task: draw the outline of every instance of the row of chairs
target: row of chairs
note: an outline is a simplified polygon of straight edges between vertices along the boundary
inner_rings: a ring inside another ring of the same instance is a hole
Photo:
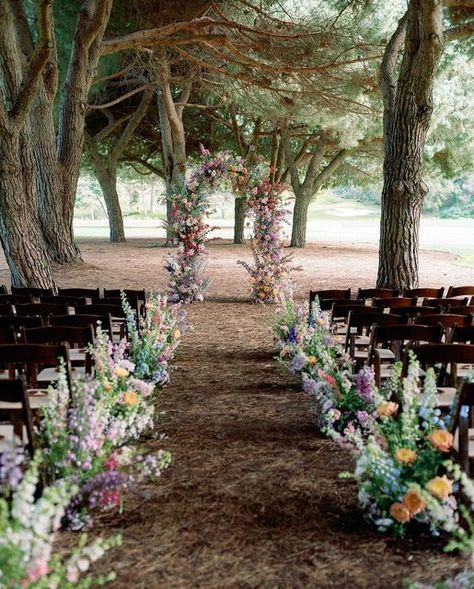
[[[137,297],[145,301],[146,295],[145,289],[111,289],[89,288],[58,288],[57,291],[50,289],[31,287],[11,287],[10,292],[5,285],[0,285],[0,295],[17,295],[37,298],[46,297],[58,296],[87,298],[91,300],[99,300],[103,298],[119,297],[122,290],[130,297]]]
[[[32,300],[28,305],[28,312],[24,314],[24,303],[16,303],[22,314],[0,315],[0,436],[0,453],[14,435],[31,449],[34,447],[34,424],[36,411],[48,403],[47,386],[59,377],[58,364],[62,361],[69,386],[77,375],[92,374],[93,364],[88,348],[94,342],[98,321],[104,330],[113,335],[117,320],[120,328],[119,336],[126,335],[123,309],[119,297],[111,303],[112,295],[120,295],[120,291],[103,291],[110,297],[93,298],[87,289],[75,289],[72,295],[67,294],[68,301],[61,304],[40,301],[48,297],[56,298],[64,295],[46,295],[37,289],[31,289],[31,293],[15,292],[11,295],[0,295],[15,297],[31,296]],[[128,291],[124,294],[136,304],[135,312],[139,312],[138,302],[144,307],[146,300],[144,291]],[[71,306],[68,300],[77,294],[85,296],[84,304]]]
[[[334,294],[341,295],[341,291],[324,291],[317,293],[322,308],[331,309],[335,330],[344,340],[344,346],[356,366],[368,365],[374,368],[376,381],[379,386],[390,376],[395,360],[404,360],[404,375],[408,368],[409,349],[414,351],[423,369],[432,366],[436,369],[440,408],[447,412],[457,398],[456,389],[467,375],[474,369],[474,318],[472,312],[458,313],[447,312],[454,307],[430,306],[421,303],[428,303],[421,297],[441,294],[423,289],[409,293],[419,297],[406,303],[403,299],[408,297],[380,296],[380,289],[372,289],[361,293],[373,298],[369,306],[366,300],[334,299]],[[457,445],[464,467],[468,470],[474,464],[474,430],[464,427],[462,434],[459,427]],[[460,296],[474,293],[474,287],[463,287],[453,293]],[[454,421],[460,424],[459,407],[455,407]],[[392,301],[403,301],[400,306],[392,305]],[[464,300],[462,308],[471,311]],[[449,300],[450,305],[459,300]],[[470,404],[466,401],[463,411]],[[312,299],[316,296],[313,290]],[[470,426],[474,424],[471,419]]]

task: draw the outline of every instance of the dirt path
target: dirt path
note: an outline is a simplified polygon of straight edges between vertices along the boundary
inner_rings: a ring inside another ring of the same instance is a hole
[[[356,500],[354,483],[338,481],[338,473],[352,467],[348,454],[318,435],[312,424],[306,397],[277,368],[267,319],[274,310],[241,303],[208,302],[190,308],[189,321],[195,328],[186,335],[171,385],[164,394],[161,407],[166,413],[163,430],[169,438],[161,443],[173,453],[174,463],[157,484],[148,486],[146,498],[131,499],[123,516],[105,517],[96,531],[103,534],[117,531],[123,534],[124,544],[101,563],[101,571],[113,567],[118,573],[113,589],[247,588],[270,589],[328,588],[379,589],[401,588],[404,576],[426,580],[448,575],[460,562],[441,553],[441,546],[419,538],[415,541],[397,542],[376,533],[364,522]]]

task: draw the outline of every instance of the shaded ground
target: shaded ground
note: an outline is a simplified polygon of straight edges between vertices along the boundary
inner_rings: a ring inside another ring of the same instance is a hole
[[[312,424],[306,398],[277,366],[267,322],[274,309],[245,303],[249,285],[246,273],[235,262],[250,255],[247,248],[225,245],[211,246],[208,270],[214,281],[209,302],[189,307],[189,321],[195,328],[186,334],[170,387],[164,393],[159,407],[167,413],[162,428],[168,438],[164,442],[150,441],[150,446],[162,445],[172,451],[174,463],[157,484],[147,486],[143,496],[131,498],[123,516],[104,516],[95,530],[99,534],[122,533],[124,546],[111,552],[100,564],[100,571],[115,569],[119,575],[112,589],[232,589],[367,588],[382,589],[401,588],[404,576],[427,581],[446,576],[460,568],[460,561],[442,553],[442,544],[423,538],[398,542],[374,532],[364,521],[357,504],[355,484],[337,479],[340,471],[352,469],[349,455],[318,435]],[[167,250],[149,246],[154,242],[146,240],[115,246],[96,240],[81,243],[86,265],[60,270],[57,275],[60,285],[124,287],[163,286],[166,282],[162,267]],[[296,261],[306,269],[296,276],[297,294],[305,296],[310,286],[373,286],[375,271],[375,250],[369,247],[337,248],[313,246],[298,254]],[[422,284],[431,285],[473,282],[472,270],[454,266],[448,254],[429,253],[422,256]]]
[[[163,444],[173,453],[174,463],[157,484],[148,488],[149,497],[131,500],[123,517],[103,519],[99,532],[121,531],[125,543],[100,566],[115,568],[119,576],[112,588],[196,588],[286,588],[400,588],[404,577],[432,579],[459,568],[459,561],[442,553],[441,546],[422,538],[400,543],[375,533],[364,521],[357,505],[355,484],[337,479],[340,472],[352,468],[349,455],[318,435],[312,425],[307,400],[277,367],[272,357],[275,352],[266,324],[270,310],[246,304],[212,302],[191,307],[189,320],[196,327],[186,336],[171,386],[163,395],[161,406],[167,413],[163,428],[168,438]]]

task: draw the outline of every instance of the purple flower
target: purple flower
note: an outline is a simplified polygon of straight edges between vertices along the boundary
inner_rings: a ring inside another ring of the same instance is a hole
[[[310,378],[305,375],[303,375],[302,387],[304,392],[311,394],[316,394],[320,387],[320,383],[318,383],[313,379]]]
[[[0,487],[6,487],[7,493],[16,489],[22,478],[22,472],[21,468],[24,458],[24,453],[22,447],[11,446],[13,447],[7,449],[0,454]]]
[[[303,354],[296,354],[291,363],[291,370],[295,372],[302,370],[305,365],[306,365],[307,361],[306,356]]]
[[[373,397],[375,385],[374,373],[372,368],[364,367],[357,373],[356,378],[356,388],[357,392],[365,401],[369,403],[373,402]]]
[[[369,414],[365,411],[357,411],[357,418],[359,422],[361,425],[365,425],[368,423],[369,419]]]

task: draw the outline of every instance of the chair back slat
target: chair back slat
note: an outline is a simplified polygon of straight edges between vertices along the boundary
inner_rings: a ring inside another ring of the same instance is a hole
[[[403,296],[407,297],[426,298],[442,298],[444,293],[444,287],[436,288],[437,287],[432,288],[428,287],[419,287],[421,288],[407,289],[403,291]]]
[[[112,322],[110,314],[104,314],[94,315],[84,314],[64,315],[50,316],[50,322],[52,326],[59,326],[84,327],[91,326],[95,334],[98,322],[100,322],[102,329],[106,331],[110,334],[112,333]]]
[[[412,306],[416,306],[416,297],[387,297],[379,298],[375,297],[372,304],[375,307],[393,309],[391,308],[396,308]]]
[[[469,295],[474,296],[474,285],[466,285],[462,286],[450,286],[447,293],[447,297],[455,297]]]
[[[31,456],[33,456],[36,448],[36,442],[33,424],[33,418],[28,396],[27,391],[26,381],[24,377],[17,378],[19,379],[0,380],[0,401],[4,406],[11,404],[13,409],[3,409],[12,415],[12,424],[15,433],[23,438],[23,424],[27,434],[27,448]],[[20,424],[16,419],[18,413],[21,417]],[[21,404],[21,410],[16,409],[17,404]]]
[[[397,297],[400,293],[398,289],[375,288],[371,288],[363,289],[359,288],[357,296],[357,299],[371,299],[378,298]]]
[[[54,295],[54,289],[50,288],[24,287],[12,287],[11,290],[12,294],[18,294],[29,295],[35,298],[43,296],[47,296]]]

